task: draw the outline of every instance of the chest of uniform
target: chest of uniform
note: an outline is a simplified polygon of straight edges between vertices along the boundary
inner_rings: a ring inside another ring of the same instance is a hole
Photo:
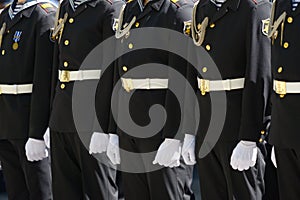
[[[300,49],[300,42],[299,38],[300,32],[300,10],[298,7],[296,11],[291,11],[291,6],[287,3],[279,2],[276,8],[275,16],[274,20],[278,19],[285,11],[286,15],[280,26],[278,28],[272,40],[272,71],[273,77],[280,80],[280,79],[288,81],[300,81],[299,75],[300,71],[298,62],[294,59],[299,55]]]
[[[37,37],[36,28],[35,29],[36,24],[31,19],[23,17],[22,19],[15,19],[6,23],[6,29],[2,37],[1,52],[1,56],[8,56],[9,54],[24,56],[33,51],[29,51],[27,50],[31,48],[29,47],[34,47],[36,38]]]
[[[67,18],[64,27],[62,38],[64,42],[61,44],[68,46],[72,43],[73,45],[77,47],[81,45],[83,45],[82,47],[84,48],[84,44],[88,44],[89,42],[87,41],[91,41],[91,43],[96,43],[96,42],[101,40],[102,36],[101,29],[102,31],[101,22],[103,20],[99,14],[99,8],[91,9],[93,8],[87,5],[83,5],[83,6],[79,8],[82,9],[78,12],[74,12],[69,9],[69,11],[62,11],[63,15],[67,15]],[[68,40],[67,42],[65,41]]]

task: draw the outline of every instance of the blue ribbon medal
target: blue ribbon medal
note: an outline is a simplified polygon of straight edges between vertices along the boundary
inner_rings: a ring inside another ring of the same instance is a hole
[[[19,42],[21,37],[22,31],[16,31],[14,35],[13,40],[14,42],[12,46],[13,50],[17,50],[19,46],[18,42]]]

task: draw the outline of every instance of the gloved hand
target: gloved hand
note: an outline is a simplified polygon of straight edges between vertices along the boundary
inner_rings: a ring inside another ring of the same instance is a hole
[[[255,142],[245,141],[241,140],[243,141],[240,141],[233,151],[231,157],[231,161],[230,163],[233,169],[237,170],[238,169],[240,171],[247,170],[251,167],[253,167],[256,163],[258,150],[257,146]]]
[[[186,165],[192,165],[196,164],[195,153],[195,135],[185,134],[184,142],[183,143],[182,150],[181,154],[184,161]]]
[[[120,158],[119,143],[119,139],[118,135],[114,134],[109,134],[109,140],[107,148],[107,155],[111,162],[115,165],[120,164]]]
[[[181,146],[181,144],[179,140],[173,139],[165,139],[163,143],[160,146],[154,159],[153,164],[158,164],[163,166],[172,168],[173,167],[178,167],[180,164]]]
[[[271,160],[273,164],[275,167],[276,169],[277,167],[277,163],[276,159],[274,146],[273,145],[271,152]]]
[[[48,127],[47,129],[43,137],[43,138],[45,142],[46,147],[50,149],[50,131]]]
[[[48,157],[48,152],[46,148],[46,144],[45,144],[44,140],[40,140],[31,138],[30,137],[25,145],[25,149],[27,158],[27,160],[32,162],[34,161],[38,161],[43,160],[43,159]]]
[[[109,135],[104,133],[94,132],[91,138],[90,144],[89,147],[89,153],[91,154],[102,153],[106,151],[107,149],[109,137]]]

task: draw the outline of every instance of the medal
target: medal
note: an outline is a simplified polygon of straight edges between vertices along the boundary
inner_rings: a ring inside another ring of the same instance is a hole
[[[20,39],[21,36],[22,32],[22,31],[16,31],[13,37],[14,44],[13,42],[12,48],[13,50],[17,50],[19,47],[18,41],[19,43]]]
[[[12,46],[13,50],[17,50],[19,45],[18,44],[16,41],[15,44],[14,42]]]

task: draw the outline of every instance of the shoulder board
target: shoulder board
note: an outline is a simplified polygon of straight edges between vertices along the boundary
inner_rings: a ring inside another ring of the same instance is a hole
[[[179,8],[182,7],[185,3],[185,1],[183,0],[169,0]]]
[[[56,7],[52,4],[48,2],[44,2],[46,3],[39,3],[39,5],[46,13],[50,13],[51,11],[55,11],[56,9]]]
[[[134,1],[135,0],[127,0],[126,3],[130,3]]]

